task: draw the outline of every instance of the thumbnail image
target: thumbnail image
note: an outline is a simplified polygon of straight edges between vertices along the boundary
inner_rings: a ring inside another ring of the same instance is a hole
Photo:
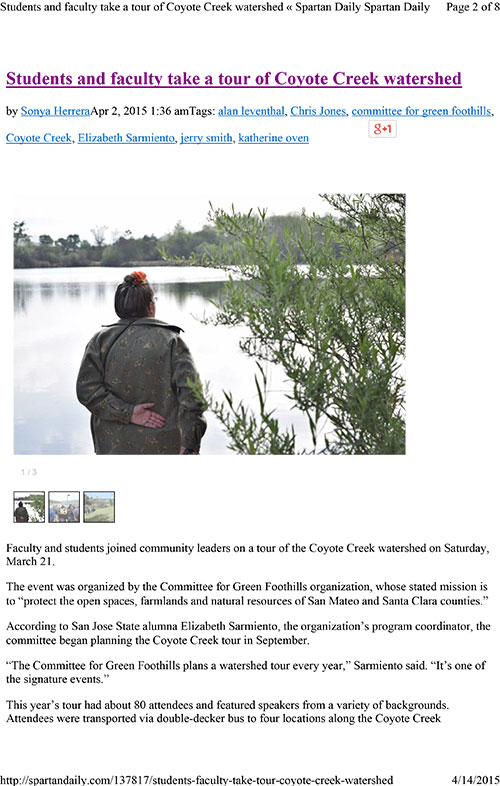
[[[80,520],[80,492],[52,491],[49,494],[49,522],[58,523],[78,523]]]
[[[84,492],[84,510],[83,521],[86,523],[114,523],[115,519],[115,492],[88,491],[90,492]]]
[[[26,491],[14,491],[14,521],[20,523],[37,523],[45,521],[45,496],[44,492]]]

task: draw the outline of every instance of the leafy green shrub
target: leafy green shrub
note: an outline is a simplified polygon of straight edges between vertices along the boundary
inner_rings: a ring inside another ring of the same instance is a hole
[[[303,412],[309,425],[311,443],[306,452],[338,454],[400,454],[405,452],[404,392],[403,363],[405,348],[405,196],[398,194],[360,195],[323,195],[333,213],[326,216],[307,216],[283,230],[283,243],[276,242],[276,233],[269,233],[265,212],[242,214],[213,210],[212,218],[217,228],[236,242],[215,251],[208,263],[225,267],[231,262],[239,272],[227,284],[214,322],[228,326],[245,323],[251,334],[240,343],[243,351],[258,361],[280,365],[291,384],[291,406]],[[257,383],[260,412],[255,416],[244,403],[235,404],[229,392],[221,403],[207,395],[209,405],[230,437],[230,447],[240,453],[271,452],[296,452],[294,432],[276,432],[277,424],[262,395],[264,385]]]

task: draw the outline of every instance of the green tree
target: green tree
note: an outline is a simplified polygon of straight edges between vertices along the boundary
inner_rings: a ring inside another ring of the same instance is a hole
[[[309,423],[311,442],[308,452],[343,454],[404,454],[405,446],[403,359],[405,351],[405,197],[399,194],[360,195],[323,195],[331,212],[325,216],[306,216],[282,229],[282,242],[278,243],[275,232],[270,233],[264,210],[243,215],[216,210],[211,214],[217,228],[236,241],[210,260],[211,265],[226,266],[229,260],[239,269],[228,283],[214,322],[225,325],[246,324],[250,334],[241,344],[241,349],[260,363],[256,377],[259,407],[257,415],[243,402],[236,404],[228,392],[223,402],[216,401],[206,392],[209,405],[229,435],[231,448],[240,453],[292,453],[298,450],[293,430],[281,431],[266,403],[266,375],[262,362],[280,365],[289,381],[291,406],[301,411]]]
[[[34,494],[29,497],[29,502],[31,506],[35,512],[35,515],[31,517],[30,521],[40,522],[44,522],[45,512],[45,506],[44,495],[38,495]]]
[[[67,236],[66,240],[67,246],[70,251],[76,251],[80,245],[80,236],[77,234],[71,234]]]
[[[163,246],[161,251],[165,259],[170,260],[180,258],[188,259],[192,251],[193,246],[192,241],[192,236],[185,229],[181,222],[177,222],[172,233],[163,238]]]
[[[80,238],[78,234],[71,234],[64,238],[60,238],[55,242],[62,250],[64,254],[69,254],[69,253],[77,250],[80,244]]]
[[[13,226],[14,230],[14,245],[17,246],[24,244],[29,243],[30,239],[30,235],[27,234],[27,226],[25,221],[15,221]]]
[[[111,246],[106,246],[103,251],[102,258],[102,264],[106,266],[118,266],[122,265],[124,261],[124,257],[122,251],[115,245]]]

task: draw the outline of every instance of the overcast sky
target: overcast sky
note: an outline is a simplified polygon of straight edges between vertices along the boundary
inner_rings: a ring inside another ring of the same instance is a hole
[[[129,229],[135,237],[154,234],[158,237],[172,231],[177,221],[181,221],[187,230],[196,231],[207,223],[211,200],[214,206],[230,210],[232,202],[238,211],[245,212],[251,208],[266,207],[270,215],[300,213],[304,207],[308,213],[315,212],[322,214],[328,212],[326,203],[316,194],[297,194],[275,195],[269,198],[247,193],[241,196],[235,195],[226,200],[212,196],[172,197],[148,199],[140,198],[136,200],[126,199],[47,199],[39,200],[30,196],[15,204],[15,220],[26,221],[28,234],[36,241],[40,234],[48,234],[54,239],[76,233],[83,239],[93,242],[92,227],[107,226],[106,242],[111,242]]]

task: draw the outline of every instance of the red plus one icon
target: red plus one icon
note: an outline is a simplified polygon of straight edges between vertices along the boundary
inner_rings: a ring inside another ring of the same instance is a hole
[[[395,120],[391,120],[390,122],[385,122],[374,120],[369,120],[369,137],[376,138],[395,138],[397,135],[397,124]]]

